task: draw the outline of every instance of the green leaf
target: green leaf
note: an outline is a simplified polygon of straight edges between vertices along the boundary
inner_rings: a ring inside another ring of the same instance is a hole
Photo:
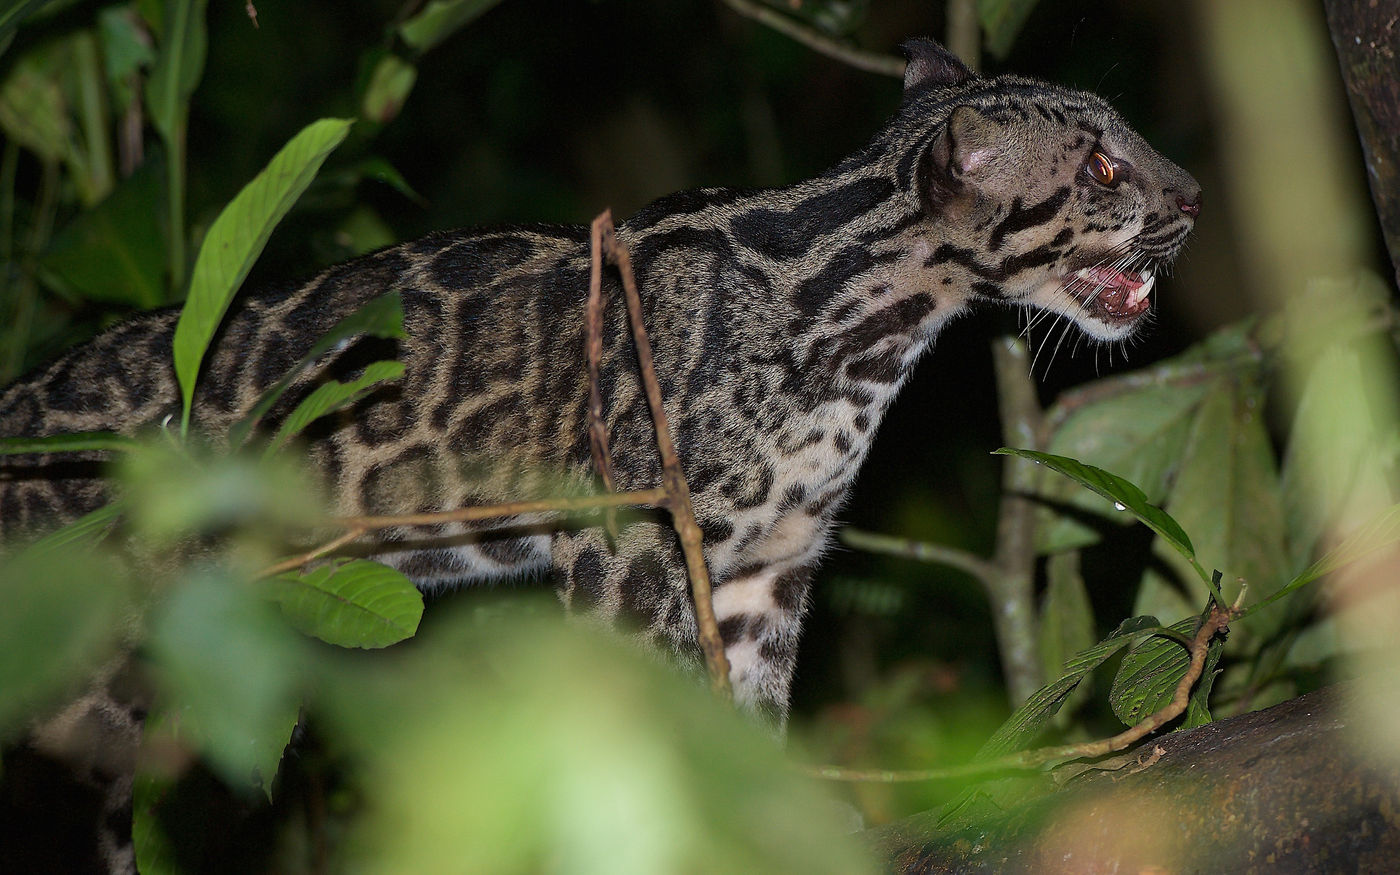
[[[1269,597],[1245,610],[1241,616],[1247,616],[1330,573],[1354,562],[1360,561],[1400,541],[1400,504],[1395,504],[1356,531]]]
[[[1039,622],[1040,632],[1039,641],[1041,661],[1045,677],[1054,678],[1061,676],[1069,659],[1094,644],[1094,616],[1079,566],[1079,556],[1077,551],[1052,555],[1047,564],[1047,586],[1043,601]]]
[[[64,552],[80,548],[94,546],[108,533],[125,508],[121,500],[117,500],[84,515],[45,536],[27,547],[25,552],[37,555],[53,552]]]
[[[94,208],[78,213],[71,222],[54,236],[38,262],[47,282],[76,299],[124,305],[139,309],[150,309],[164,303],[164,242],[156,223],[149,220],[159,212],[160,197],[159,174],[155,162],[147,162]]]
[[[153,769],[149,752],[160,750],[173,732],[168,713],[158,708],[147,715],[142,727],[142,749],[148,753],[138,764],[132,787],[132,837],[138,872],[142,875],[179,875],[183,871],[178,865],[176,851],[165,828],[160,813],[177,782],[178,775],[169,770]]]
[[[30,721],[80,689],[103,662],[113,657],[122,641],[125,615],[131,604],[127,583],[118,564],[85,551],[29,549],[11,557],[0,558],[0,693],[0,737]]]
[[[547,617],[527,624],[506,615],[484,625],[461,614],[438,614],[433,635],[397,656],[398,672],[373,678],[362,669],[318,690],[318,714],[357,741],[349,755],[365,766],[364,786],[375,787],[375,801],[353,825],[344,847],[361,871],[390,873],[525,873],[564,870],[574,873],[763,873],[767,875],[857,875],[877,871],[821,784],[801,776],[757,727],[655,659],[602,633]]]
[[[1110,689],[1109,700],[1115,714],[1127,725],[1131,726],[1163,707],[1171,701],[1176,688],[1189,666],[1191,654],[1185,644],[1175,637],[1154,636],[1134,646],[1124,658]],[[1194,616],[1173,624],[1170,629],[1184,636],[1193,635],[1201,620]]]
[[[47,162],[74,161],[73,128],[69,114],[69,106],[56,74],[48,68],[53,55],[62,50],[62,46],[50,46],[45,53],[27,51],[16,62],[0,85],[0,128],[6,135]]]
[[[202,75],[207,46],[206,15],[207,0],[166,0],[163,20],[165,25],[159,50],[146,85],[146,106],[152,124],[168,144],[181,135],[188,110],[188,102]]]
[[[405,43],[420,53],[427,52],[457,30],[494,7],[501,0],[430,0],[422,11],[399,26],[399,34]]]
[[[984,745],[977,755],[978,759],[990,759],[1025,747],[1055,714],[1078,685],[1093,671],[1144,632],[1159,627],[1155,617],[1135,617],[1124,621],[1114,632],[1097,644],[1077,654],[1067,662],[1062,676],[1037,692],[1014,712]]]
[[[383,157],[371,156],[358,163],[352,170],[357,179],[371,179],[386,185],[420,206],[427,206],[428,201],[412,187],[401,173]]]
[[[405,103],[416,81],[417,71],[415,66],[392,54],[385,54],[378,62],[372,72],[361,103],[361,115],[368,121],[379,124],[385,124],[397,116]]]
[[[988,48],[1000,59],[1005,58],[1022,26],[1036,4],[1036,0],[977,0],[978,15]]]
[[[1228,587],[1240,578],[1248,584],[1251,601],[1273,593],[1286,582],[1292,570],[1285,545],[1282,500],[1270,439],[1262,411],[1263,395],[1245,380],[1219,380],[1204,399],[1179,463],[1180,467],[1167,506],[1173,518],[1194,534],[1195,566],[1221,570]],[[1190,613],[1195,613],[1211,588],[1195,581],[1183,566],[1179,576],[1185,581]],[[1247,638],[1271,633],[1256,622],[1234,641],[1237,646]],[[1168,567],[1176,557],[1166,556]]]
[[[294,381],[321,356],[339,343],[359,335],[396,339],[404,337],[401,295],[397,292],[391,292],[373,299],[340,321],[314,343],[308,352],[271,387],[265,391],[247,415],[230,429],[230,444],[238,447],[266,413],[272,408]]]
[[[347,383],[333,380],[319,386],[299,404],[283,422],[268,447],[269,453],[278,449],[317,419],[356,402],[379,383],[399,378],[404,372],[404,365],[396,361],[387,360],[370,363],[360,377]]]
[[[194,388],[205,352],[233,297],[267,241],[273,229],[313,179],[327,155],[343,141],[351,124],[350,120],[324,119],[312,123],[298,133],[217,217],[204,238],[192,275],[189,294],[174,336],[174,364],[183,399],[182,434],[188,431]]]
[[[318,567],[302,574],[283,574],[269,583],[268,591],[295,628],[329,643],[343,647],[382,648],[412,637],[416,632],[423,610],[423,599],[418,589],[400,572],[382,564],[365,560]]]
[[[24,21],[38,12],[42,11],[44,7],[55,4],[58,0],[10,0],[0,8],[0,46],[7,46],[15,31]]]
[[[133,530],[146,537],[165,542],[237,529],[242,536],[257,535],[279,544],[289,532],[319,522],[323,513],[314,483],[292,457],[280,457],[259,462],[245,454],[199,456],[183,448],[154,442],[122,457],[115,469],[115,478],[126,501]]]
[[[1000,448],[994,454],[1012,455],[1034,461],[1070,478],[1114,503],[1115,508],[1131,511],[1136,517],[1170,544],[1185,557],[1194,561],[1194,550],[1190,540],[1180,525],[1167,513],[1149,502],[1141,489],[1130,482],[1114,474],[1070,458],[1029,450]]]
[[[107,83],[113,94],[117,107],[126,107],[136,97],[132,89],[132,78],[141,70],[150,66],[156,57],[148,34],[140,24],[139,16],[131,6],[109,6],[98,12],[98,28]]]
[[[1075,408],[1055,430],[1046,448],[1048,452],[1082,461],[1116,473],[1140,487],[1149,503],[1164,504],[1193,420],[1210,382],[1196,382],[1183,385],[1150,383],[1140,388],[1127,389]],[[1059,506],[1069,506],[1120,523],[1128,520],[1067,479],[1046,477],[1037,488],[1037,497],[1048,503],[1041,510],[1042,522],[1037,528],[1037,550],[1042,553],[1053,553],[1097,542],[1100,533],[1071,514],[1060,512]]]
[[[139,445],[134,439],[110,432],[96,431],[36,437],[10,437],[0,438],[0,456],[26,454],[109,451],[130,451]]]
[[[176,588],[153,619],[149,650],[167,709],[229,785],[247,787],[250,776],[267,791],[271,786],[283,750],[298,719],[303,672],[309,661],[304,642],[264,599],[257,598],[244,580],[222,572],[208,572]]]

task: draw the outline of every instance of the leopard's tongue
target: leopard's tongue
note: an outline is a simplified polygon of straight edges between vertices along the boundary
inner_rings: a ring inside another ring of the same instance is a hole
[[[1152,273],[1142,274],[1130,271],[1122,271],[1103,266],[1080,268],[1071,275],[1070,290],[1095,311],[1115,319],[1133,318],[1150,308],[1149,294],[1155,283],[1155,277]]]

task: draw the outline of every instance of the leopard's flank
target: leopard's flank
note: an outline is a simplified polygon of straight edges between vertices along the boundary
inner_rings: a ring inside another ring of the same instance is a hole
[[[867,145],[820,177],[773,190],[702,189],[663,197],[619,226],[618,238],[632,253],[668,417],[702,528],[718,617],[738,702],[775,723],[784,720],[810,578],[888,405],[944,325],[980,303],[1020,306],[1064,317],[1094,340],[1121,341],[1142,324],[1156,279],[1178,254],[1201,208],[1194,178],[1150,148],[1103,99],[1016,75],[980,78],[934,42],[911,41],[902,106]],[[195,398],[194,422],[207,435],[220,436],[323,333],[347,313],[389,290],[401,292],[408,336],[387,352],[405,363],[406,373],[312,435],[309,451],[343,514],[388,514],[541,497],[592,487],[596,477],[589,450],[583,309],[589,280],[589,233],[581,227],[515,226],[437,234],[328,269],[301,288],[245,293],[226,323]],[[678,540],[664,520],[644,517],[623,527],[614,545],[600,528],[547,529],[535,518],[485,531],[461,524],[390,531],[369,551],[425,588],[552,571],[569,608],[625,622],[683,656],[695,654],[696,632]],[[0,393],[0,435],[33,436],[97,429],[136,433],[178,410],[180,396],[169,363],[175,311],[134,317]],[[660,465],[615,274],[605,273],[605,345],[600,384],[618,489],[659,486]],[[35,455],[0,461],[0,538],[73,520],[109,498],[95,465]],[[389,341],[365,339],[333,352],[267,420],[272,427],[320,378],[343,378],[384,355]]]

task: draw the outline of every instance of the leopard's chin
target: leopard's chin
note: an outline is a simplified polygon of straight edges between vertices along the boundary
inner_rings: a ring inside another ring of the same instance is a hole
[[[1139,271],[1122,270],[1102,265],[1077,268],[1060,278],[1060,286],[1079,306],[1078,321],[1085,332],[1104,340],[1118,340],[1130,335],[1151,308],[1150,293],[1155,286],[1156,276],[1150,268]]]

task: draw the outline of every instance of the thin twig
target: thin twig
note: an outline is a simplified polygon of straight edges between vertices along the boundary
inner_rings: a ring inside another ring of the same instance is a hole
[[[966,551],[937,544],[875,533],[853,528],[845,528],[840,531],[840,540],[848,546],[869,552],[902,557],[950,567],[965,572],[988,586],[1000,572],[993,563]]]
[[[400,526],[421,526],[509,517],[528,513],[551,512],[564,512],[636,505],[664,506],[668,498],[666,490],[658,488],[603,495],[568,497],[519,501],[499,504],[467,507],[447,511],[399,515],[347,517],[337,520],[338,524],[369,529],[379,529]]]
[[[821,53],[864,71],[900,78],[904,76],[905,60],[896,56],[873,52],[847,46],[792,18],[753,0],[724,0],[725,4],[738,13],[761,23]]]
[[[667,495],[665,507],[670,511],[686,562],[696,616],[698,641],[705,658],[713,689],[727,699],[732,693],[729,680],[729,666],[713,609],[710,577],[704,560],[702,535],[694,514],[687,485],[671,436],[655,371],[650,341],[643,323],[641,302],[628,251],[616,238],[610,211],[604,211],[594,223],[601,223],[603,249],[620,274],[643,386],[655,428],[658,451],[661,457],[663,482]]]
[[[331,520],[330,524],[346,529],[343,534],[299,555],[282,561],[259,572],[259,577],[266,577],[299,567],[335,551],[373,530],[403,526],[421,526],[505,518],[527,513],[555,512],[560,513],[627,506],[664,506],[667,501],[667,492],[661,488],[593,496],[566,497],[467,507],[438,512],[396,515],[345,517]]]
[[[909,770],[855,769],[836,766],[809,766],[804,771],[815,777],[839,781],[893,783],[949,779],[996,771],[1033,768],[1056,761],[1099,757],[1125,749],[1184,714],[1189,704],[1190,693],[1203,672],[1211,640],[1226,628],[1237,613],[1236,609],[1213,604],[1210,616],[1197,632],[1189,647],[1191,657],[1189,667],[1180,680],[1169,703],[1137,724],[1114,736],[1096,741],[1036,749],[993,759],[940,769]]]
[[[589,292],[586,314],[586,361],[589,386],[588,426],[593,463],[607,493],[615,492],[615,488],[599,381],[602,352],[602,321],[603,305],[601,288],[603,223],[608,212],[595,219],[591,227],[591,263]],[[609,509],[605,515],[605,529],[610,540],[615,544],[619,534],[615,510]]]
[[[269,577],[299,568],[352,542],[367,533],[366,528],[351,526],[341,535],[300,555],[282,561],[262,570],[257,576],[261,578]]]

